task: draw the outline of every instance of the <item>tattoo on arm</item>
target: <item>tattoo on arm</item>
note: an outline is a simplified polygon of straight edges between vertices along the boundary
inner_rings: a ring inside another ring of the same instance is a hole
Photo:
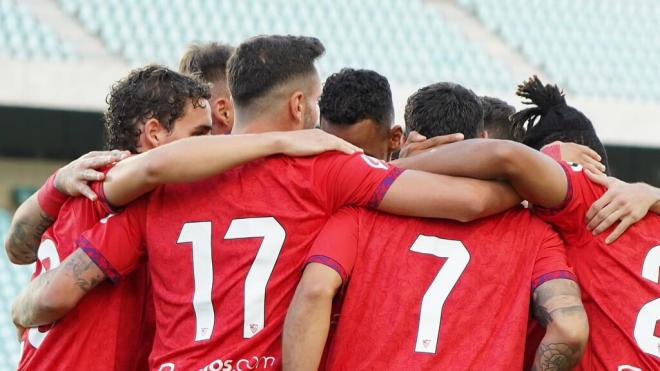
[[[16,221],[9,233],[8,238],[8,243],[11,249],[11,253],[16,259],[23,263],[30,263],[36,261],[38,248],[40,244],[42,235],[53,224],[54,220],[40,211],[38,220],[31,221],[26,218]]]
[[[65,260],[64,266],[62,268],[74,281],[81,290],[86,293],[92,289],[105,279],[105,276],[101,273],[96,265],[89,257],[79,250],[71,254],[69,258]]]
[[[573,367],[578,351],[569,345],[564,343],[551,343],[547,344],[541,343],[536,353],[536,362],[531,371],[554,371],[569,370]]]

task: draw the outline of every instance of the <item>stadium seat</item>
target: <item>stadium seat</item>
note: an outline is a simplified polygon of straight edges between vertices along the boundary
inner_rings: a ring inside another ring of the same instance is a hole
[[[7,0],[0,0],[0,57],[23,59],[66,60],[76,59],[76,53],[71,45],[60,40],[51,28],[37,20],[26,8],[15,1]]]
[[[119,53],[132,67],[155,61],[175,67],[185,46],[192,41],[219,41],[235,44],[251,36],[268,33],[313,35],[320,38],[326,46],[327,54],[318,64],[324,77],[344,67],[372,68],[387,76],[393,83],[426,84],[442,79],[457,81],[474,88],[492,88],[509,91],[514,83],[509,71],[473,44],[436,9],[418,0],[371,0],[358,2],[347,0],[273,0],[266,2],[255,0],[236,1],[224,0],[167,1],[127,0],[59,0],[62,9],[73,16],[77,17],[88,31],[97,35],[111,52]]]
[[[471,12],[493,32],[498,34],[503,40],[519,51],[533,64],[545,71],[550,78],[576,95],[602,97],[650,100],[660,100],[657,87],[660,83],[660,75],[656,72],[660,59],[660,41],[654,35],[657,29],[657,20],[660,15],[660,4],[653,0],[618,1],[614,0],[560,0],[548,2],[540,1],[532,3],[524,0],[459,0],[459,4]]]
[[[16,296],[29,280],[30,275],[32,271],[32,266],[16,266],[10,263],[3,251],[0,261],[0,303],[7,304],[0,306],[0,317],[5,319],[0,324],[0,371],[7,371],[16,369],[16,365],[20,354],[20,345],[16,339],[16,333],[13,326],[9,320],[10,316],[9,310],[9,306],[15,296]],[[0,209],[0,241],[3,241],[11,223],[11,215],[5,209]]]

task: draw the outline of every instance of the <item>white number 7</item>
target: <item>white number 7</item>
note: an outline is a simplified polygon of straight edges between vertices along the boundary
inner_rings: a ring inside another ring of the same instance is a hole
[[[441,321],[442,308],[449,294],[457,282],[470,260],[469,252],[460,241],[442,239],[437,237],[420,235],[410,248],[410,251],[448,258],[436,276],[423,297],[420,312],[420,317],[415,348],[415,352],[424,353],[436,353],[438,339]]]
[[[237,219],[232,221],[225,236],[225,240],[248,238],[263,238],[255,259],[246,277],[244,297],[244,319],[243,334],[244,338],[250,338],[263,329],[265,322],[265,292],[268,281],[271,275],[285,239],[285,229],[272,217]],[[192,243],[192,253],[194,284],[193,307],[196,318],[196,330],[195,341],[207,340],[211,337],[214,326],[215,314],[211,299],[212,295],[213,277],[211,221],[185,223],[182,228],[177,243]]]

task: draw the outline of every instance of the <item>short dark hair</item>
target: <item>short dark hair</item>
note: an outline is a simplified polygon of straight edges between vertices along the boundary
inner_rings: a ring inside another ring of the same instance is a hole
[[[333,124],[340,125],[352,125],[364,119],[371,119],[380,125],[389,129],[394,119],[394,110],[391,89],[387,78],[372,70],[344,68],[339,72],[333,74],[326,79],[319,102],[320,112],[321,117]]]
[[[478,137],[479,131],[483,131],[483,112],[480,99],[470,90],[458,84],[446,82],[440,82],[421,88],[409,97],[406,104],[404,117],[407,131],[416,131],[427,137],[457,133],[463,133],[466,139]]]
[[[325,48],[318,38],[299,36],[291,36],[269,35],[254,37],[240,44],[228,62],[228,83],[232,97],[237,106],[247,106],[256,99],[262,97],[275,87],[294,78],[315,72],[314,61],[325,52]]]
[[[211,98],[208,85],[193,77],[186,76],[159,65],[150,65],[145,67],[136,69],[130,72],[128,76],[114,84],[106,100],[108,107],[104,115],[104,121],[106,132],[107,148],[112,149],[128,150],[137,153],[139,135],[141,134],[140,124],[149,119],[156,118],[168,131],[172,130],[174,122],[184,115],[186,105],[190,100],[195,108],[203,105],[202,100]]]
[[[524,135],[524,131],[519,128],[514,132],[513,127],[509,118],[517,111],[513,106],[498,98],[486,96],[480,97],[484,114],[484,130],[488,131],[490,138],[503,139],[521,141]]]
[[[185,74],[195,76],[206,82],[211,83],[227,80],[227,63],[235,48],[229,45],[215,42],[201,44],[193,44],[189,46],[179,62],[179,72]]]
[[[536,106],[519,111],[512,116],[512,124],[517,127],[527,127],[522,143],[535,149],[539,150],[544,146],[555,141],[570,142],[587,146],[599,154],[604,165],[609,169],[606,151],[602,143],[598,137],[591,121],[580,111],[567,105],[563,92],[555,85],[548,84],[544,86],[537,76],[533,76],[522,84],[518,86],[517,95],[530,100],[522,103]]]

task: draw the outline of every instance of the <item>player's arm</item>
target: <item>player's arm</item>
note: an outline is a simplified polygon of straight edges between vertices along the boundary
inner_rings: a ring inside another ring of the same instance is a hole
[[[571,370],[579,361],[584,351],[588,339],[589,329],[587,317],[581,301],[579,288],[576,282],[568,279],[555,279],[546,282],[537,287],[533,293],[533,314],[540,324],[546,327],[546,334],[542,340],[536,352],[532,370]]]
[[[398,160],[393,163],[401,168],[422,170],[434,173],[482,179],[507,179],[520,196],[534,204],[547,208],[556,208],[561,206],[566,197],[568,186],[567,177],[560,165],[549,157],[524,145],[510,141],[482,139],[472,139],[449,144],[437,148],[432,151],[408,158]]]
[[[342,284],[342,279],[336,271],[324,265],[317,263],[309,263],[305,269],[289,308],[284,325],[283,340],[283,371],[296,371],[317,370],[322,357],[330,326],[332,305],[333,299]]]
[[[274,132],[259,134],[219,136],[206,136],[183,139],[163,146],[133,157],[118,164],[109,172],[104,184],[105,197],[110,204],[116,206],[123,206],[159,185],[169,183],[190,182],[214,175],[250,161],[275,154],[284,154],[294,156],[307,156],[333,150],[337,150],[350,154],[360,149],[343,140],[320,130],[319,129],[288,132]]]
[[[620,222],[606,239],[606,243],[612,243],[631,226],[645,217],[649,210],[660,215],[660,189],[644,183],[636,183],[630,184],[612,177],[585,172],[590,180],[607,188],[607,192],[592,204],[586,215],[587,227],[596,234],[602,233],[615,223]]]
[[[13,302],[11,311],[13,322],[18,328],[29,328],[49,324],[61,318],[78,304],[77,303],[92,289],[107,277],[80,247],[66,258],[60,266],[41,275],[32,281]]]
[[[107,152],[91,152],[70,163],[53,174],[38,192],[34,194],[19,206],[14,215],[4,243],[5,250],[11,262],[15,264],[29,264],[36,261],[38,248],[42,235],[55,220],[60,208],[69,197],[82,195],[94,200],[96,196],[86,183],[89,181],[103,179],[104,174],[93,170],[125,158],[126,153],[118,151],[109,151]]]
[[[398,215],[425,217],[442,218],[466,222],[499,213],[519,204],[522,200],[512,187],[507,183],[433,174],[420,171],[406,170],[392,184],[378,206],[378,210]]]

